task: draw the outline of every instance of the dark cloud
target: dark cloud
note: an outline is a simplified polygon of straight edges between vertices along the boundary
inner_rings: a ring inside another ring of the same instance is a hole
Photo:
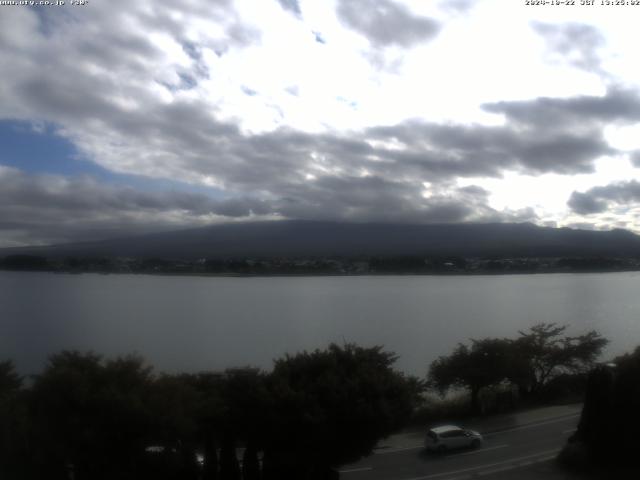
[[[594,133],[594,136],[561,134],[549,138],[535,139],[529,138],[525,139],[518,145],[514,145],[513,151],[526,169],[534,173],[552,172],[564,174],[585,173],[593,172],[593,162],[598,157],[616,152],[616,150],[609,147],[602,135]]]
[[[101,184],[89,177],[67,178],[55,175],[31,175],[12,168],[0,167],[0,246],[90,240],[203,225],[212,221],[279,217],[295,219],[423,223],[512,220],[515,212],[498,212],[487,205],[487,191],[475,186],[445,190],[438,189],[427,197],[420,182],[394,181],[377,177],[327,176],[309,181],[305,184],[291,184],[282,189],[281,196],[243,197],[216,199],[199,193],[171,191],[149,192],[122,186]]]
[[[365,177],[344,176],[346,177],[326,176],[303,185],[292,186],[285,191],[287,200],[279,205],[280,212],[285,216],[291,218],[322,219],[335,219],[355,221],[385,221],[414,223],[460,221],[472,216],[475,212],[473,207],[458,199],[450,199],[443,197],[423,198],[421,184],[396,181],[371,176]]]
[[[98,2],[89,9],[51,9],[47,14],[49,27],[47,37],[42,32],[33,9],[17,9],[9,15],[0,18],[0,44],[5,45],[0,62],[12,73],[4,77],[5,82],[15,85],[22,84],[25,94],[36,91],[43,82],[56,79],[55,84],[39,97],[40,103],[46,103],[44,111],[31,112],[28,103],[21,105],[19,101],[12,112],[6,105],[0,108],[0,116],[6,118],[45,117],[50,109],[74,117],[79,109],[86,110],[92,109],[98,119],[104,110],[110,110],[114,97],[133,104],[143,104],[154,96],[148,87],[156,83],[175,91],[193,88],[200,80],[208,78],[209,73],[202,59],[203,51],[209,49],[221,53],[260,41],[260,33],[256,28],[243,22],[229,0],[215,0],[202,5],[192,1],[172,2],[158,9],[153,2],[142,0],[133,4],[119,0],[115,0],[107,4]],[[219,24],[220,28],[213,29],[200,39],[192,40],[193,30],[189,26],[195,21],[202,23],[203,19]],[[170,39],[179,45],[192,64],[187,64],[168,55],[165,45],[158,38]],[[14,87],[0,88],[1,101]],[[57,118],[58,123],[65,118]]]
[[[484,199],[489,198],[490,192],[483,188],[475,185],[468,185],[470,186],[463,187],[459,189],[460,193],[481,199],[484,198]]]
[[[398,141],[409,147],[403,150],[392,150],[385,152],[385,156],[394,160],[406,168],[410,166],[439,177],[474,176],[500,176],[503,169],[515,169],[534,174],[549,172],[569,174],[593,171],[593,163],[596,158],[614,152],[605,141],[600,132],[571,133],[560,131],[550,134],[545,130],[533,128],[527,132],[509,125],[494,127],[475,125],[443,125],[415,122],[408,122],[397,126],[372,128],[367,133],[381,140]]]
[[[630,151],[629,157],[633,165],[637,167],[640,167],[640,150],[636,150],[631,152]]]
[[[552,59],[557,55],[565,62],[581,69],[596,73],[601,73],[600,58],[597,50],[605,45],[605,40],[599,30],[592,26],[578,23],[570,23],[559,25],[545,23],[536,21],[531,23],[532,28],[539,34],[545,38]]]
[[[0,166],[0,246],[24,243],[52,243],[76,240],[93,240],[113,236],[141,233],[199,225],[210,222],[215,215],[230,220],[270,214],[272,209],[265,201],[247,197],[228,199],[214,199],[203,194],[176,191],[146,192],[123,186],[101,184],[89,177],[67,178],[55,175],[30,175],[15,169]]]
[[[605,96],[578,96],[567,98],[551,98],[543,97],[532,100],[522,101],[498,102],[485,104],[481,107],[488,112],[504,114],[509,121],[525,127],[554,130],[581,130],[587,128],[600,127],[606,123],[634,123],[640,121],[640,98],[637,91],[614,86],[609,88]]]
[[[285,10],[291,13],[300,19],[302,17],[302,13],[298,0],[277,0],[281,7]]]
[[[592,196],[586,193],[573,192],[567,204],[573,212],[583,215],[605,212],[607,209],[607,203]]]
[[[265,213],[264,203],[243,198],[228,200],[217,200],[203,194],[177,191],[151,192],[141,191],[125,186],[102,184],[90,177],[73,177],[69,178],[55,175],[30,175],[12,168],[0,167],[0,203],[7,208],[35,208],[52,211],[58,209],[70,215],[78,213],[90,215],[112,212],[156,212],[181,211],[188,215],[205,215],[212,214],[238,217],[250,215],[253,210]]]
[[[438,34],[440,27],[439,23],[430,18],[415,15],[406,7],[391,0],[340,0],[337,7],[337,13],[340,20],[346,25],[366,37],[373,46],[378,47],[398,46],[407,47],[430,40]]]
[[[282,197],[272,201],[271,205],[277,214],[286,218],[318,220],[337,220],[361,222],[420,223],[442,223],[472,221],[502,221],[512,219],[513,212],[499,212],[488,206],[488,192],[477,186],[443,188],[439,187],[427,192],[421,182],[408,180],[392,180],[374,176],[324,176],[302,184],[290,185],[282,190]]]
[[[616,206],[631,207],[640,205],[640,182],[633,180],[632,181],[615,183],[605,186],[600,186],[592,188],[585,192],[573,192],[567,204],[574,212],[582,215],[586,215],[606,212]]]

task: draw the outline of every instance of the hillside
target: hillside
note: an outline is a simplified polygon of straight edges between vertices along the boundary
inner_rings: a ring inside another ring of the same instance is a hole
[[[532,257],[599,256],[622,257],[640,256],[640,237],[626,230],[594,231],[541,227],[529,223],[515,224],[442,224],[432,225],[368,224],[298,221],[279,221],[215,225],[208,227],[91,242],[38,247],[0,249],[0,257],[17,254],[39,255],[53,258],[69,256],[84,257],[119,257],[180,259],[248,257],[270,257],[402,255],[480,257]]]

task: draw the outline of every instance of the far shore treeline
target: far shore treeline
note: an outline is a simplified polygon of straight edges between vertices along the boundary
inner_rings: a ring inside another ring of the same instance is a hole
[[[640,257],[583,256],[579,257],[502,257],[498,256],[466,258],[455,256],[397,255],[371,256],[346,256],[220,257],[205,257],[191,260],[156,257],[85,257],[77,256],[50,257],[28,254],[14,254],[0,257],[0,270],[69,273],[119,273],[142,274],[205,275],[396,275],[408,274],[429,275],[454,274],[491,274],[636,271],[640,269]]]
[[[379,440],[414,422],[424,428],[428,424],[557,400],[581,400],[587,384],[587,377],[608,341],[593,331],[574,337],[566,335],[566,327],[544,322],[519,333],[519,337],[474,339],[432,362],[424,379],[405,375],[392,367],[398,356],[378,346],[366,348],[352,344],[330,345],[325,349],[279,357],[270,372],[249,367],[228,369],[222,372],[159,374],[139,356],[106,358],[91,352],[63,351],[51,356],[41,372],[27,379],[20,376],[11,360],[0,362],[0,479],[102,480],[119,479],[313,480],[339,478],[338,467],[370,454]],[[443,396],[451,389],[469,393],[460,397]]]

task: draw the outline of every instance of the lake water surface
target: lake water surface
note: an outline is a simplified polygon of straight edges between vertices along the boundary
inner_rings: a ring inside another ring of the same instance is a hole
[[[364,346],[382,345],[400,355],[396,366],[405,372],[424,376],[432,359],[450,352],[457,342],[490,336],[515,337],[518,331],[539,322],[556,322],[570,325],[570,333],[578,334],[594,328],[612,341],[606,355],[616,355],[640,345],[640,273],[506,275],[502,276],[396,276],[236,278],[127,275],[67,274],[0,272],[0,359],[12,358],[22,373],[38,373],[49,354],[64,349],[92,350],[109,356],[138,352],[160,371],[192,371],[250,365],[270,369],[273,358],[303,350],[326,346],[330,342],[355,342]]]

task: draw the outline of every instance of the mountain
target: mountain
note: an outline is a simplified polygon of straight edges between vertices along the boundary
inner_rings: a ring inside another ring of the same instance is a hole
[[[91,242],[65,244],[52,246],[11,248],[0,249],[0,257],[16,254],[28,254],[52,257],[123,257],[179,259],[246,257],[410,255],[480,257],[490,256],[507,257],[615,256],[619,257],[640,256],[640,236],[624,230],[594,231],[541,227],[528,223],[521,223],[408,225],[404,224],[351,223],[302,221],[279,221],[213,225],[208,227]]]

